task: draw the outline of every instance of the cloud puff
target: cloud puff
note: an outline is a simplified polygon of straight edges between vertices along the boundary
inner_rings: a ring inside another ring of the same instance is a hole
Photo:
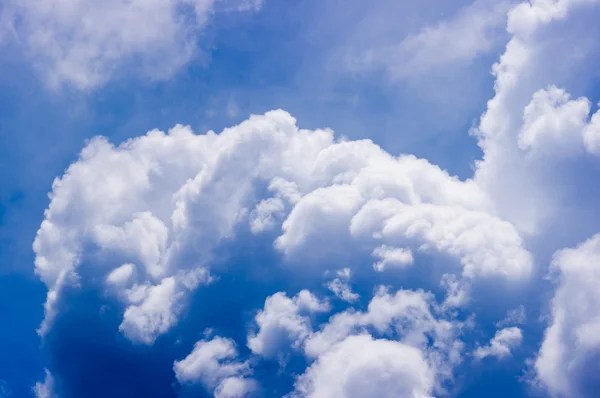
[[[36,398],[58,398],[54,391],[54,378],[50,372],[46,368],[45,373],[45,377],[44,382],[37,382],[33,388],[33,392]]]
[[[337,344],[310,366],[304,374],[299,377],[296,383],[296,389],[292,396],[297,397],[335,397],[356,398],[368,396],[393,397],[407,397],[422,398],[431,397],[434,384],[434,375],[420,350],[399,342],[382,339],[374,339],[368,335],[357,335],[348,337]]]
[[[156,0],[152,1],[138,0],[133,1],[55,0],[42,1],[32,0],[9,0],[4,11],[13,18],[12,29],[32,61],[51,87],[58,87],[66,83],[80,89],[91,89],[104,83],[125,64],[133,65],[135,71],[151,78],[158,79],[169,77],[197,54],[197,41],[199,34],[213,13],[221,10],[247,10],[260,8],[261,1],[215,0]]]
[[[443,392],[442,384],[452,378],[453,367],[461,362],[462,343],[458,338],[462,332],[463,324],[453,318],[444,319],[448,314],[435,304],[433,295],[421,291],[399,290],[393,295],[384,287],[379,287],[364,313],[353,308],[335,314],[317,329],[307,317],[298,317],[298,307],[280,292],[267,299],[264,310],[258,312],[256,321],[260,328],[259,334],[249,338],[249,347],[258,353],[263,354],[253,348],[258,337],[262,336],[259,347],[263,347],[266,342],[281,342],[280,334],[285,334],[287,344],[303,352],[311,364],[302,375],[297,378],[292,396],[339,397],[358,397],[373,394],[375,390],[386,396],[401,396],[430,397],[434,391]],[[277,314],[271,307],[274,300],[283,301],[289,306],[285,314],[280,310]],[[281,344],[270,344],[271,354],[276,351],[282,352]],[[270,311],[270,322],[265,322],[264,314]],[[315,308],[320,308],[314,297],[310,296]]]
[[[376,271],[381,272],[390,267],[402,267],[413,264],[414,260],[411,250],[403,248],[392,248],[385,245],[381,245],[373,250],[372,255],[380,260],[372,265]]]
[[[329,307],[327,303],[319,301],[316,297],[307,290],[303,290],[290,300],[284,293],[277,293],[267,298],[263,310],[256,315],[255,320],[259,328],[258,334],[248,336],[248,346],[253,353],[269,358],[279,354],[284,345],[290,345],[297,349],[312,331],[310,314],[328,311]]]
[[[251,373],[248,362],[243,363],[236,360],[238,354],[233,341],[220,337],[216,337],[208,341],[202,340],[196,343],[193,350],[187,357],[180,361],[175,361],[173,368],[177,379],[181,383],[200,383],[208,390],[214,393],[215,398],[230,398],[246,396],[256,388],[256,383],[253,379],[245,377]]]
[[[352,290],[348,283],[349,278],[350,280],[351,271],[348,267],[336,272],[337,277],[331,281],[327,283],[328,289],[335,294],[335,296],[342,300],[350,303],[354,302],[358,300],[360,296],[356,293],[352,292]]]
[[[562,396],[590,396],[580,390],[580,386],[597,387],[597,362],[600,351],[600,292],[598,288],[600,281],[600,233],[574,248],[560,250],[553,256],[552,269],[556,273],[558,285],[551,303],[551,320],[544,337],[535,365],[539,380],[554,394]]]
[[[514,348],[521,344],[523,337],[521,329],[517,327],[509,327],[497,331],[495,335],[486,346],[478,347],[473,354],[476,358],[481,359],[491,356],[502,358],[511,355]]]
[[[530,273],[532,260],[515,228],[495,215],[491,201],[472,180],[461,181],[426,161],[412,156],[392,157],[370,141],[336,142],[330,130],[298,130],[293,118],[284,111],[274,111],[250,119],[219,134],[194,135],[188,127],[176,126],[167,134],[156,130],[115,147],[102,138],[93,139],[63,176],[54,182],[51,202],[34,243],[36,271],[49,288],[45,320],[40,330],[44,335],[55,316],[63,287],[80,285],[78,268],[83,265],[107,277],[124,264],[131,264],[135,271],[118,290],[111,282],[111,290],[127,307],[121,329],[133,340],[149,343],[174,325],[190,291],[211,281],[208,265],[214,248],[224,239],[232,238],[237,228],[250,220],[250,230],[260,234],[265,228],[253,228],[255,220],[277,219],[281,233],[274,245],[288,260],[342,253],[351,245],[368,254],[381,245],[419,248],[423,252],[439,252],[462,263],[464,277],[495,276],[520,279]],[[261,185],[267,185],[267,194],[282,201],[283,207],[265,209],[264,202],[255,200]],[[161,308],[149,304],[160,296]]]
[[[431,294],[420,291],[400,290],[391,295],[386,287],[379,287],[365,312],[350,309],[333,315],[320,329],[312,333],[304,342],[304,353],[309,358],[319,360],[336,349],[338,345],[352,336],[367,334],[391,339],[402,346],[413,347],[419,351],[432,375],[433,388],[441,392],[444,382],[451,380],[454,366],[461,362],[461,353],[464,345],[457,337],[462,333],[463,323],[447,316],[442,308],[436,305]]]

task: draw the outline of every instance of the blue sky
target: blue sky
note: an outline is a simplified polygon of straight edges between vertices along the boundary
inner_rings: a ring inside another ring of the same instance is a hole
[[[399,1],[167,0],[123,2],[8,0],[0,6],[0,312],[0,397],[284,397],[483,397],[592,397],[598,386],[600,249],[598,191],[600,143],[597,2],[593,0],[505,1]]]

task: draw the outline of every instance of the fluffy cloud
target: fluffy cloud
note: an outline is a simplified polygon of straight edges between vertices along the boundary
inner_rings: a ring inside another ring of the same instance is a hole
[[[551,321],[547,330],[535,365],[539,379],[554,395],[577,397],[590,394],[580,390],[581,386],[592,389],[598,386],[597,377],[597,359],[600,352],[600,292],[598,288],[600,281],[600,233],[574,248],[560,250],[553,256],[552,269],[557,275],[558,286],[551,304]]]
[[[525,247],[539,248],[538,259],[563,238],[543,225],[551,219],[570,235],[573,221],[567,217],[576,212],[598,226],[587,204],[561,208],[566,199],[578,204],[579,169],[567,167],[577,157],[587,159],[598,151],[598,112],[590,116],[591,102],[585,98],[571,99],[567,91],[552,85],[554,75],[539,66],[548,64],[553,34],[550,23],[565,19],[570,11],[591,1],[527,1],[509,12],[510,42],[495,69],[495,95],[474,132],[483,151],[473,179],[460,180],[426,161],[410,155],[392,156],[370,141],[335,140],[332,130],[301,130],[285,111],[272,111],[220,132],[197,135],[182,125],[166,133],[156,130],[115,147],[102,138],[93,139],[61,178],[54,181],[51,201],[34,243],[36,271],[48,288],[45,319],[39,332],[48,333],[65,297],[65,291],[98,283],[123,304],[122,333],[133,342],[150,344],[176,325],[193,290],[219,279],[213,264],[214,251],[225,241],[234,241],[239,230],[256,239],[275,238],[273,245],[290,272],[300,269],[309,277],[314,267],[331,267],[330,261],[361,259],[352,268],[375,256],[375,270],[415,263],[410,270],[418,269],[421,257],[439,254],[456,275],[443,272],[442,283],[448,294],[440,306],[431,292],[379,288],[365,311],[352,308],[332,315],[327,323],[315,328],[315,315],[331,308],[305,289],[292,298],[282,292],[271,295],[255,318],[257,329],[249,334],[247,344],[254,356],[277,359],[286,344],[303,353],[312,363],[296,383],[296,394],[308,396],[349,396],[379,387],[398,395],[426,397],[443,393],[442,384],[449,379],[465,348],[458,337],[464,325],[449,310],[467,304],[470,286],[480,278],[524,282],[533,269],[533,257]],[[557,252],[552,267],[558,274],[558,286],[551,308],[552,318],[535,365],[539,380],[553,393],[571,396],[581,395],[579,384],[594,383],[587,375],[598,355],[597,269],[599,239],[597,235],[578,247]],[[220,338],[199,342],[190,356],[174,365],[181,383],[198,382],[221,397],[243,395],[251,386],[247,362],[238,361],[234,342]],[[515,311],[497,325],[500,329],[488,344],[475,350],[475,357],[506,356],[522,341],[521,314]],[[334,294],[348,302],[357,301],[344,272],[327,285]],[[365,357],[362,346],[371,348]]]
[[[443,309],[436,305],[432,295],[421,291],[399,290],[394,294],[390,294],[387,288],[380,287],[369,304],[366,312],[357,311],[350,309],[333,315],[326,324],[322,325],[318,331],[311,333],[304,343],[305,356],[318,360],[327,356],[351,336],[361,335],[366,333],[394,340],[393,344],[414,348],[420,353],[432,374],[432,383],[435,389],[441,392],[445,381],[452,379],[453,367],[461,362],[461,353],[464,345],[457,337],[462,333],[463,323],[451,318],[446,319]]]
[[[115,147],[102,138],[93,139],[63,176],[54,182],[51,202],[34,243],[36,271],[49,288],[45,320],[40,330],[44,335],[56,314],[63,287],[80,285],[79,267],[83,264],[106,277],[123,264],[131,264],[135,271],[120,289],[112,289],[127,307],[121,329],[134,341],[151,342],[175,323],[189,291],[211,280],[207,275],[213,249],[225,238],[232,238],[236,229],[250,218],[252,231],[259,234],[270,223],[279,220],[281,232],[274,245],[289,259],[340,253],[352,244],[368,254],[381,245],[408,247],[413,246],[424,252],[438,251],[463,264],[465,277],[494,276],[513,278],[527,277],[531,269],[532,260],[516,230],[508,223],[495,216],[491,202],[473,181],[461,181],[423,160],[410,156],[392,157],[370,141],[336,142],[330,130],[298,130],[294,118],[282,111],[273,111],[216,134],[194,135],[188,127],[176,126],[167,134],[156,130]],[[258,186],[266,182],[269,194],[283,202],[284,214],[280,206],[273,207],[255,199]],[[160,311],[151,304],[155,297],[161,297]]]
[[[452,318],[444,319],[447,314],[436,305],[432,294],[420,291],[400,290],[391,295],[385,287],[380,287],[364,312],[349,309],[334,315],[316,331],[307,317],[300,317],[298,305],[280,292],[267,299],[264,310],[258,312],[256,321],[260,328],[258,335],[249,337],[249,346],[255,353],[264,354],[264,350],[256,350],[269,342],[270,346],[267,357],[274,357],[273,353],[282,349],[280,335],[284,334],[288,345],[302,349],[308,360],[313,362],[297,380],[292,396],[331,397],[359,397],[372,394],[375,390],[384,396],[399,396],[430,397],[434,391],[443,392],[442,384],[452,378],[453,367],[461,362],[462,342],[458,339],[464,324]],[[321,308],[315,297],[305,292],[306,300],[313,303],[312,308]],[[278,302],[285,310],[276,311],[273,307]]]
[[[497,210],[502,217],[511,222],[523,233],[533,235],[542,233],[542,227],[561,215],[561,204],[576,200],[575,196],[578,189],[572,185],[580,171],[570,166],[565,159],[580,155],[585,149],[593,153],[597,115],[588,123],[590,101],[585,98],[571,99],[567,92],[554,86],[555,82],[568,80],[566,70],[576,70],[575,64],[566,59],[559,69],[548,66],[554,62],[557,52],[590,52],[585,44],[572,37],[564,38],[565,32],[559,28],[551,29],[552,24],[563,23],[569,14],[597,2],[593,0],[523,1],[508,12],[508,28],[511,38],[504,53],[493,69],[495,76],[495,95],[488,103],[487,109],[474,132],[484,153],[483,159],[477,162],[474,181],[493,198]],[[590,210],[581,208],[581,215]]]
[[[290,300],[284,293],[277,293],[267,298],[263,310],[256,315],[255,320],[259,328],[258,334],[248,337],[248,345],[253,353],[269,358],[277,355],[285,344],[297,348],[308,337],[312,330],[310,315],[317,312],[323,312],[329,309],[327,304],[319,300],[307,290],[303,290]]]
[[[414,260],[411,250],[403,248],[393,248],[382,245],[373,250],[372,255],[380,260],[372,265],[376,271],[381,272],[390,267],[402,267],[413,264]]]
[[[92,0],[55,0],[43,1],[31,0],[17,1],[9,0],[3,11],[12,17],[12,29],[25,50],[50,86],[57,87],[65,83],[80,89],[91,89],[106,82],[116,70],[125,64],[133,65],[135,70],[151,78],[160,79],[168,77],[192,59],[197,52],[197,40],[200,32],[213,13],[223,10],[250,10],[260,8],[261,1],[215,0],[138,0],[132,1],[112,0],[99,2]]]
[[[523,337],[521,329],[516,327],[509,327],[497,331],[495,335],[486,346],[478,347],[473,354],[476,358],[481,359],[491,356],[502,358],[511,355],[514,348],[521,344]]]
[[[37,382],[33,388],[33,392],[36,398],[57,398],[57,397],[54,391],[54,378],[50,372],[46,368],[45,373],[45,377],[44,382]]]
[[[399,342],[382,339],[374,339],[368,335],[349,336],[339,343],[313,363],[303,375],[297,380],[295,393],[291,396],[302,397],[326,398],[333,397],[356,398],[368,396],[425,398],[431,397],[434,384],[434,375],[420,350]]]
[[[344,268],[336,273],[338,276],[331,281],[327,283],[328,289],[335,294],[335,296],[342,300],[350,303],[354,302],[358,300],[360,296],[352,291],[351,287],[349,286],[348,281],[350,278],[351,272],[349,268]]]
[[[535,92],[531,102],[524,108],[523,123],[518,142],[521,149],[533,151],[547,151],[560,154],[570,154],[579,152],[584,146],[583,131],[587,126],[587,121],[590,110],[590,102],[585,98],[570,100],[569,93],[552,85],[548,89]]]
[[[256,383],[253,379],[245,377],[251,373],[249,364],[240,362],[236,360],[238,354],[233,341],[220,337],[216,337],[208,341],[203,340],[196,343],[193,350],[187,357],[180,361],[175,361],[173,368],[177,379],[181,383],[200,383],[208,390],[214,393],[215,398],[240,398],[246,396],[256,388]]]

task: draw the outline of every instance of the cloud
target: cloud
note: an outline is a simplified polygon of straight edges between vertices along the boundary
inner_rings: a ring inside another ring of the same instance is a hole
[[[264,354],[262,350],[255,350],[256,339],[260,338],[260,348],[268,341],[270,345],[268,358],[273,358],[285,351],[280,335],[285,335],[287,344],[303,352],[311,363],[303,374],[296,379],[295,389],[291,396],[340,397],[360,397],[378,392],[384,396],[432,396],[433,391],[443,392],[442,384],[452,378],[453,367],[460,362],[463,344],[458,338],[462,330],[462,323],[452,319],[442,319],[447,315],[435,304],[433,295],[422,291],[399,290],[393,295],[387,289],[379,286],[365,313],[352,308],[335,314],[316,330],[309,318],[298,316],[299,306],[279,292],[267,299],[264,310],[259,312],[255,320],[260,327],[259,335],[249,336],[249,346],[255,353]],[[321,308],[315,296],[303,292],[313,308]],[[285,311],[275,311],[272,306],[275,300],[288,305]]]
[[[281,352],[282,347],[288,345],[297,349],[312,331],[310,314],[328,311],[329,307],[327,303],[319,301],[316,297],[307,290],[303,290],[290,300],[284,293],[277,293],[267,298],[263,310],[256,315],[255,320],[259,328],[258,334],[248,336],[248,346],[253,353],[268,358],[274,357]]]
[[[492,2],[479,0],[472,3],[459,10],[453,16],[438,23],[425,26],[417,33],[406,36],[398,43],[376,46],[357,54],[351,52],[345,56],[345,66],[354,71],[373,69],[383,70],[392,80],[405,79],[412,79],[425,76],[436,70],[443,70],[456,65],[470,64],[475,58],[496,48],[502,41],[502,28],[506,21],[506,14],[510,6],[510,1]]]
[[[58,398],[54,391],[54,379],[51,373],[46,368],[45,373],[45,377],[44,382],[37,382],[33,388],[33,392],[36,398]]]
[[[499,358],[503,358],[512,355],[512,350],[521,344],[523,337],[521,329],[516,327],[509,327],[497,331],[495,335],[486,346],[478,347],[473,354],[476,358],[481,359],[491,356]]]
[[[240,362],[235,359],[238,355],[234,341],[220,337],[216,337],[208,341],[202,340],[196,343],[193,350],[187,357],[180,361],[175,361],[173,368],[177,379],[181,383],[200,383],[208,390],[214,393],[215,398],[230,398],[246,396],[256,388],[256,381],[247,377],[251,372],[249,364]]]
[[[495,324],[499,328],[512,325],[521,325],[525,323],[527,319],[525,306],[521,305],[518,307],[508,311],[505,318]]]
[[[349,336],[337,344],[310,366],[304,374],[299,377],[296,383],[296,389],[292,396],[297,397],[345,397],[349,398],[370,396],[391,397],[411,397],[420,398],[431,397],[434,384],[434,376],[421,352],[417,349],[399,342],[382,339],[374,339],[368,335]]]
[[[212,132],[197,136],[188,127],[176,126],[166,134],[156,130],[115,147],[102,138],[93,138],[62,178],[55,180],[50,203],[34,243],[36,271],[49,290],[45,308],[46,316],[39,333],[46,334],[59,310],[64,287],[86,285],[77,269],[83,266],[86,274],[98,273],[103,281],[124,264],[131,264],[135,271],[124,286],[108,289],[125,304],[125,314],[121,329],[132,340],[149,343],[175,325],[190,292],[212,281],[209,264],[215,248],[224,240],[233,238],[238,227],[250,224],[250,230],[257,234],[267,230],[255,224],[279,228],[280,234],[273,242],[286,261],[303,261],[312,256],[334,256],[352,246],[366,254],[381,246],[416,248],[424,253],[439,252],[460,263],[466,278],[499,276],[510,279],[528,277],[532,267],[532,259],[515,228],[495,215],[490,200],[472,180],[461,181],[424,160],[409,156],[392,157],[370,141],[336,141],[331,130],[299,130],[294,119],[286,112],[274,111],[250,119],[217,135]],[[272,208],[264,205],[270,197],[277,198],[285,205]],[[266,184],[267,198],[257,200],[257,190]]]
[[[581,234],[577,216],[586,218],[585,230],[598,227],[594,211],[598,202],[577,190],[590,181],[578,160],[595,161],[598,112],[590,116],[591,101],[583,97],[572,99],[567,91],[549,83],[560,73],[548,70],[556,33],[550,23],[564,20],[573,8],[585,6],[585,1],[526,2],[509,11],[508,28],[512,38],[495,68],[495,94],[474,133],[484,153],[472,179],[459,179],[427,161],[411,155],[392,156],[369,140],[336,139],[333,131],[300,129],[291,115],[280,110],[257,115],[220,133],[194,134],[189,127],[176,126],[167,133],[155,130],[115,147],[102,137],[91,140],[65,174],[54,182],[51,201],[34,242],[36,272],[49,289],[40,333],[45,336],[68,303],[71,289],[97,289],[118,302],[119,329],[131,342],[150,345],[177,326],[192,295],[229,275],[219,249],[243,242],[267,242],[277,260],[265,265],[269,274],[278,263],[293,279],[299,275],[308,279],[346,263],[360,275],[373,271],[371,257],[381,260],[375,270],[401,264],[418,273],[423,259],[434,256],[446,298],[440,305],[432,292],[379,287],[367,308],[327,301],[304,289],[292,297],[283,286],[259,294],[269,295],[254,319],[256,328],[244,333],[253,361],[280,359],[291,346],[294,355],[303,354],[310,365],[296,381],[296,395],[347,396],[380,387],[391,392],[425,397],[444,394],[444,384],[450,381],[467,348],[460,337],[470,321],[458,321],[458,315],[467,310],[472,287],[479,282],[526,284],[535,264],[542,268],[546,252]],[[585,396],[584,388],[596,385],[598,342],[596,265],[599,239],[597,235],[576,248],[559,251],[552,262],[558,285],[551,307],[551,320],[535,365],[538,378],[554,395]],[[183,383],[198,383],[220,396],[237,396],[250,389],[249,362],[239,359],[233,341],[219,338],[199,342],[188,357],[175,363],[176,377]],[[488,344],[473,351],[476,358],[509,356],[523,338],[524,311],[517,309],[496,325],[500,329]],[[344,300],[361,304],[348,285],[349,273],[344,271],[327,284],[331,291]],[[316,324],[325,312],[336,310],[326,323]],[[350,374],[338,371],[349,360]],[[370,346],[367,356],[357,349]],[[385,379],[384,364],[392,376]],[[341,312],[335,305],[350,307]]]
[[[487,109],[474,132],[484,153],[483,159],[476,163],[475,182],[493,198],[498,213],[513,224],[523,233],[533,235],[541,233],[541,228],[561,216],[561,204],[576,200],[574,196],[579,189],[573,185],[580,170],[566,162],[583,154],[585,148],[592,153],[594,138],[581,138],[594,136],[596,116],[588,123],[590,101],[583,97],[572,100],[566,91],[555,86],[555,81],[563,81],[578,68],[569,60],[563,60],[560,70],[551,66],[557,55],[564,52],[588,54],[591,50],[588,44],[578,39],[574,30],[566,31],[560,26],[576,26],[565,22],[569,12],[575,13],[577,9],[592,5],[596,1],[561,0],[549,2],[541,1],[519,3],[508,12],[508,28],[511,38],[504,53],[492,69],[496,77],[495,95],[488,103]],[[581,215],[589,210],[581,208]]]
[[[414,260],[411,250],[403,248],[392,248],[385,245],[381,245],[373,250],[372,255],[381,260],[373,264],[374,269],[379,272],[383,272],[387,268],[399,267],[399,268],[413,264]]]
[[[51,0],[42,2],[34,0],[15,1],[10,0],[5,8],[5,12],[12,17],[12,29],[18,41],[50,87],[57,88],[66,84],[86,91],[106,83],[114,74],[125,66],[132,67],[129,71],[155,79],[168,78],[193,58],[198,52],[198,40],[200,33],[214,12],[255,10],[260,7],[261,1],[213,0],[161,0],[149,1],[139,0],[126,2],[119,0],[99,1],[89,0]]]
[[[459,279],[453,274],[443,274],[440,285],[445,288],[447,292],[446,298],[443,304],[445,308],[456,308],[461,307],[468,303],[469,299],[469,293],[470,285],[467,279]]]
[[[349,268],[344,268],[336,273],[338,277],[327,283],[328,289],[335,294],[335,296],[344,301],[351,303],[357,301],[360,297],[358,294],[354,293],[348,283],[348,281],[350,278],[351,272]]]
[[[443,309],[436,305],[432,294],[421,291],[399,290],[394,294],[390,294],[387,288],[380,286],[364,312],[351,309],[335,314],[317,331],[311,334],[304,342],[304,351],[306,356],[318,360],[326,356],[348,337],[367,333],[391,339],[419,350],[434,376],[434,387],[441,392],[443,383],[452,379],[453,367],[461,362],[461,353],[464,345],[458,338],[462,331],[462,323],[450,317],[447,319]]]
[[[551,303],[551,319],[543,340],[535,365],[539,381],[554,395],[578,397],[589,396],[591,390],[598,387],[597,374],[598,369],[597,362],[600,351],[600,293],[597,287],[600,282],[600,234],[597,234],[574,248],[563,249],[555,253],[552,263],[552,271],[556,274],[557,288]]]

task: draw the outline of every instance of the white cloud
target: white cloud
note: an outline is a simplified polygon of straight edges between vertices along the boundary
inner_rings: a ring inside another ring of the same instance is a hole
[[[47,368],[45,371],[45,377],[44,382],[37,382],[33,388],[33,392],[36,398],[58,398],[54,390],[54,382],[55,384],[54,378],[50,372]]]
[[[140,286],[136,286],[133,292],[138,294],[129,295],[131,304],[126,310],[123,316],[123,320],[119,328],[125,335],[133,341],[149,344],[153,342],[159,334],[161,334],[168,330],[176,321],[179,310],[179,306],[178,301],[183,293],[177,291],[176,281],[173,277],[162,279],[160,284],[153,286],[144,285]]]
[[[532,101],[524,108],[523,125],[519,137],[519,148],[526,150],[551,150],[555,153],[559,151],[570,153],[576,152],[579,148],[583,149],[581,133],[586,124],[590,108],[590,102],[585,98],[570,100],[569,94],[554,85],[545,90],[539,90],[533,94]],[[551,148],[543,148],[549,146]]]
[[[359,312],[352,309],[335,314],[317,331],[311,334],[304,342],[304,351],[308,358],[321,358],[350,336],[366,333],[373,333],[396,340],[405,345],[416,348],[420,351],[435,375],[435,388],[442,391],[441,382],[451,379],[454,365],[461,362],[461,352],[464,344],[457,339],[463,325],[455,320],[437,319],[433,313],[443,315],[443,309],[436,306],[432,295],[421,291],[399,290],[394,294],[390,294],[386,288],[380,287],[369,304],[366,312]]]
[[[464,306],[469,300],[469,292],[470,286],[467,280],[458,278],[453,274],[443,274],[441,282],[441,286],[445,288],[447,292],[445,300],[443,304],[445,308],[456,308]]]
[[[434,374],[420,350],[402,343],[383,339],[374,339],[368,335],[349,336],[334,346],[326,353],[318,358],[296,382],[296,389],[292,396],[322,398],[336,397],[345,398],[373,396],[384,397],[405,397],[422,398],[431,397],[434,384]]]
[[[380,287],[364,312],[351,309],[335,314],[318,331],[312,332],[308,338],[303,338],[305,355],[314,361],[297,380],[293,396],[334,397],[357,397],[375,394],[385,396],[432,396],[434,392],[443,394],[443,384],[452,379],[453,367],[460,362],[463,344],[458,338],[462,330],[462,323],[452,319],[446,321],[443,309],[436,305],[431,294],[420,291],[400,290],[391,295],[386,288]]]
[[[491,356],[499,358],[503,358],[511,355],[514,349],[521,344],[523,337],[521,329],[517,327],[509,327],[497,331],[495,335],[486,346],[479,347],[474,351],[474,355],[476,358],[481,359]]]
[[[514,227],[496,216],[489,198],[472,180],[461,181],[426,161],[412,156],[392,157],[368,140],[335,142],[331,130],[299,130],[293,118],[284,111],[274,111],[250,119],[219,134],[194,135],[188,127],[176,126],[167,134],[156,130],[115,147],[102,138],[93,139],[61,178],[54,181],[50,204],[34,243],[36,272],[49,288],[45,319],[39,333],[46,333],[56,313],[63,288],[81,285],[78,268],[89,252],[87,248],[96,248],[100,255],[86,262],[86,267],[106,279],[114,269],[128,263],[135,267],[133,285],[147,287],[145,299],[137,303],[130,302],[125,286],[115,292],[127,307],[122,330],[139,341],[150,342],[175,324],[189,291],[210,280],[207,269],[214,247],[225,238],[232,238],[236,227],[250,215],[251,228],[256,232],[264,228],[282,227],[274,246],[289,259],[299,259],[303,256],[336,256],[351,247],[369,253],[379,246],[417,248],[423,252],[438,251],[462,263],[464,277],[493,276],[521,279],[529,274],[533,262]],[[255,186],[268,183],[268,193],[280,201],[276,207],[270,206],[267,198],[256,199]],[[155,296],[163,300],[157,308],[143,304]],[[188,283],[191,272],[200,276],[197,283]]]
[[[570,396],[576,397],[588,395],[579,391],[579,385],[585,385],[587,381],[592,381],[597,378],[596,367],[590,365],[597,361],[597,356],[600,351],[600,287],[600,233],[574,248],[564,249],[555,253],[552,263],[552,270],[556,273],[558,285],[551,303],[551,320],[546,332],[535,366],[539,380],[552,393],[559,396]]]
[[[521,305],[518,307],[508,311],[506,317],[500,321],[495,324],[499,328],[512,325],[521,325],[525,323],[527,319],[525,306]]]
[[[135,265],[130,263],[126,263],[110,272],[106,279],[107,283],[119,286],[123,286],[129,282],[135,271]]]
[[[358,300],[360,296],[356,293],[353,292],[351,288],[346,281],[343,280],[338,277],[327,283],[328,289],[335,294],[335,296],[342,300],[350,303],[354,302]]]
[[[288,345],[297,349],[312,331],[311,320],[311,314],[329,310],[327,303],[320,301],[307,290],[303,290],[290,299],[283,293],[279,292],[267,298],[263,309],[256,315],[255,320],[259,328],[258,333],[248,336],[248,346],[253,353],[268,358],[276,357],[283,347]]]
[[[590,122],[585,128],[583,133],[584,143],[587,151],[596,155],[600,155],[600,110],[595,112],[591,118]]]
[[[500,215],[517,226],[521,232],[533,235],[542,233],[542,226],[558,216],[567,199],[574,200],[575,191],[568,188],[569,184],[579,172],[564,162],[564,158],[580,154],[585,146],[591,152],[593,138],[588,139],[584,146],[581,141],[585,131],[594,131],[593,125],[587,126],[590,103],[586,98],[571,100],[567,92],[554,86],[556,81],[569,81],[569,73],[576,73],[583,56],[561,59],[560,68],[555,67],[557,54],[587,54],[590,50],[573,29],[567,31],[556,25],[575,23],[565,21],[569,13],[594,3],[596,0],[557,0],[524,2],[512,8],[509,13],[508,30],[512,36],[503,55],[493,69],[496,78],[495,95],[488,103],[487,110],[482,116],[479,125],[474,131],[484,152],[483,159],[476,164],[475,182],[491,196]]]
[[[414,260],[411,249],[389,247],[385,245],[381,245],[373,250],[372,255],[380,259],[381,260],[373,264],[373,268],[378,272],[382,272],[386,269],[397,267],[400,268],[413,264]]]
[[[346,55],[345,60],[346,67],[351,70],[358,71],[366,69],[381,69],[392,79],[412,79],[423,76],[436,70],[443,70],[455,65],[467,65],[480,55],[487,53],[496,48],[502,41],[503,26],[506,22],[506,14],[510,5],[510,1],[491,2],[478,0],[464,7],[451,17],[436,24],[423,27],[418,33],[406,36],[398,43],[375,46],[357,54],[351,53]]]
[[[214,391],[215,398],[240,398],[246,396],[256,388],[256,382],[252,379],[247,377],[251,372],[249,364],[235,359],[238,355],[234,341],[220,337],[216,337],[208,341],[202,340],[197,342],[193,350],[187,357],[180,361],[175,361],[173,367],[177,380],[181,383],[201,383],[208,391]]]
[[[213,13],[221,9],[227,11],[257,10],[262,2],[257,1],[217,0],[136,0],[132,1],[112,0],[105,1],[85,0],[48,0],[44,1],[30,0],[9,0],[5,10],[13,19],[12,28],[19,42],[49,85],[56,88],[66,83],[80,89],[91,89],[108,81],[114,73],[125,66],[133,66],[132,71],[157,79],[169,77],[194,57],[197,52],[199,34]]]

